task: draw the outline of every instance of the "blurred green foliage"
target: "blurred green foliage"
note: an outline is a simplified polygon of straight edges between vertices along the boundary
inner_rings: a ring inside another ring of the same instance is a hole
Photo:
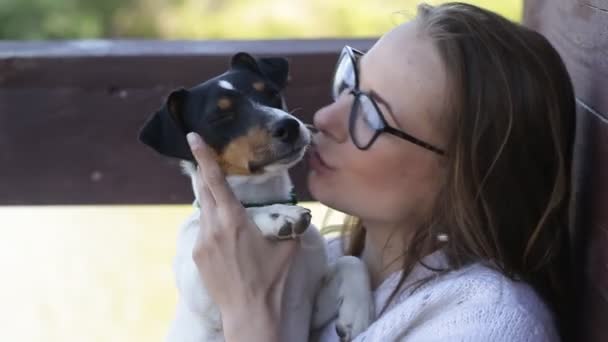
[[[414,16],[419,0],[220,0],[0,0],[0,39],[24,40],[43,39],[122,38],[201,39],[254,39],[287,38],[356,37],[377,36],[399,23]],[[520,21],[523,0],[473,0],[468,2],[496,11],[513,20]],[[442,3],[447,1],[426,1],[432,4]]]

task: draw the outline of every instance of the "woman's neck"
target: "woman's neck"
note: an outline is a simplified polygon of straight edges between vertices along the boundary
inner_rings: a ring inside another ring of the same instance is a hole
[[[366,264],[370,273],[372,284],[372,288],[376,288],[394,272],[401,270],[403,261],[403,256],[406,249],[406,241],[404,234],[409,230],[403,225],[387,224],[368,222],[362,222],[366,229],[365,243],[361,258]]]

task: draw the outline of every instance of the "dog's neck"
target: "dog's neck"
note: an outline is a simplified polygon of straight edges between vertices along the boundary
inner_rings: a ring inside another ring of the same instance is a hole
[[[277,203],[284,203],[291,202],[293,198],[292,192],[293,186],[287,170],[270,174],[251,176],[228,176],[227,181],[238,199],[245,205],[259,205]]]
[[[294,197],[292,192],[293,186],[291,179],[287,170],[269,174],[250,176],[243,176],[231,175],[226,177],[228,183],[237,198],[242,203],[247,206],[269,205],[275,203],[293,203]],[[196,197],[196,203],[200,203],[197,191],[199,182],[201,181],[194,163],[184,161],[181,165],[185,173],[191,177],[193,189]]]

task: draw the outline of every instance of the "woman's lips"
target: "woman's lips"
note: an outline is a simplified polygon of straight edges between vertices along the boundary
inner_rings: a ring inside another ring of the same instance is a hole
[[[335,169],[327,164],[322,158],[318,151],[317,151],[315,146],[313,146],[309,151],[309,164],[312,169],[318,171],[329,170],[331,171],[336,170]]]

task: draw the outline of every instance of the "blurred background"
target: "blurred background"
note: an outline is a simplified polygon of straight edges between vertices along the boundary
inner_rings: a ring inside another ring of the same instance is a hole
[[[130,206],[0,206],[0,268],[3,272],[0,288],[0,341],[150,341],[163,339],[174,311],[176,296],[171,267],[178,225],[192,211],[189,204],[178,205]],[[257,0],[107,0],[103,1],[63,0],[0,0],[0,40],[142,39],[180,40],[328,38],[376,37],[414,15],[418,1],[398,0],[293,0],[283,1]],[[469,2],[498,12],[515,21],[521,20],[522,0],[478,0]],[[326,217],[328,209],[314,202],[306,202],[305,206],[313,209],[314,223],[318,226],[338,223],[342,217],[338,212]],[[427,1],[434,4],[446,1]]]
[[[283,0],[117,0],[0,0],[0,39],[80,39],[105,38],[201,39],[264,39],[287,38],[358,37],[374,37],[386,31],[406,17],[415,15],[415,6],[420,1],[404,0]],[[522,0],[477,0],[468,2],[496,11],[513,20],[520,20],[522,9]],[[427,1],[427,3],[439,3],[447,1]]]

